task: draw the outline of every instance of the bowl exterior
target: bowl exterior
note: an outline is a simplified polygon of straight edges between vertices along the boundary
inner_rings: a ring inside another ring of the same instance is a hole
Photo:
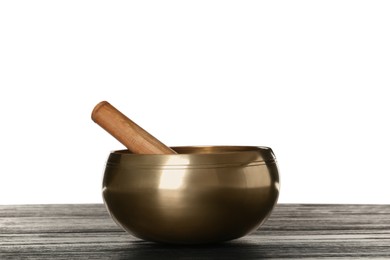
[[[103,197],[107,208],[113,219],[123,228],[131,234],[142,239],[157,242],[177,244],[201,244],[225,241],[241,237],[257,229],[267,218],[276,204],[279,192],[279,178],[277,165],[271,149],[264,147],[172,147],[181,153],[177,155],[137,155],[124,151],[112,152],[108,158],[103,181]]]

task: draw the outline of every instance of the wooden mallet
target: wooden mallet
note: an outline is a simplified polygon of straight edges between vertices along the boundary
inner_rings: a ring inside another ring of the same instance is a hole
[[[99,125],[118,140],[120,142],[130,151],[137,154],[177,154],[172,149],[165,145],[153,136],[147,132],[135,123],[106,101],[102,101],[96,105],[92,112],[92,120]]]

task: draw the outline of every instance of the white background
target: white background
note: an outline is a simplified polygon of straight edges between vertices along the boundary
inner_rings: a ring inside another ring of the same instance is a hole
[[[101,184],[104,165],[110,151],[124,147],[90,120],[90,112],[100,100],[107,100],[167,145],[260,145],[272,147],[278,159],[282,183],[279,203],[390,203],[390,124],[389,120],[390,54],[390,5],[388,1],[179,1],[68,1],[0,1],[0,134],[0,204],[41,203],[86,203],[101,202]]]

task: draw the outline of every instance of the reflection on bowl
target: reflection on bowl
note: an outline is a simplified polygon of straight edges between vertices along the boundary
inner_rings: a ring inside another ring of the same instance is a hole
[[[271,149],[266,147],[238,146],[217,146],[189,147],[171,147],[179,154],[171,155],[145,155],[133,154],[125,150],[112,152],[108,159],[104,175],[103,186],[103,197],[108,210],[114,220],[129,233],[141,239],[158,242],[176,244],[201,244],[227,241],[244,236],[257,229],[268,217],[277,201],[279,190],[279,175],[274,155]]]

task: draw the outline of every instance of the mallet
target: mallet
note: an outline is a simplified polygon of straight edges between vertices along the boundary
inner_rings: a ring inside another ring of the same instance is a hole
[[[93,121],[99,125],[118,140],[120,142],[130,151],[137,154],[177,154],[172,149],[165,145],[153,136],[147,132],[135,123],[106,101],[102,101],[95,106],[91,116]]]

